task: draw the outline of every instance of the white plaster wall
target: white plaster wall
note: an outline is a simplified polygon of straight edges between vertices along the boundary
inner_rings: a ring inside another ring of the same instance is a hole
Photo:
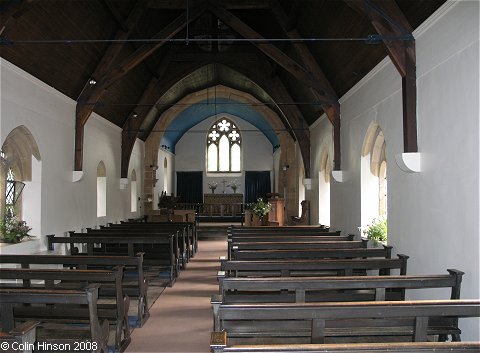
[[[273,155],[273,167],[274,165],[273,174],[274,172],[273,179],[274,181],[272,185],[273,187],[273,192],[279,193],[279,180],[282,168],[280,165],[281,153],[281,148],[277,148],[279,149],[276,149]]]
[[[435,21],[428,21],[420,28],[415,31],[417,55],[417,84],[418,94],[417,121],[419,150],[422,154],[422,172],[415,174],[404,173],[395,165],[394,155],[403,152],[401,78],[388,58],[376,67],[377,68],[341,99],[342,134],[342,168],[347,174],[347,181],[341,184],[332,181],[332,224],[348,233],[358,233],[357,227],[361,225],[361,149],[369,124],[373,121],[377,121],[385,135],[387,154],[389,244],[393,245],[397,252],[409,255],[408,274],[429,274],[446,273],[446,268],[455,268],[466,272],[462,286],[462,298],[479,298],[479,157],[479,2],[466,0],[447,3],[439,10]],[[462,340],[479,340],[479,319],[461,320]],[[406,293],[409,298],[449,298],[448,291],[427,290]]]
[[[25,125],[31,132],[39,148],[41,156],[41,195],[37,195],[41,200],[41,227],[34,235],[38,236],[36,246],[25,246],[25,252],[44,251],[46,242],[43,237],[48,234],[61,235],[70,230],[80,231],[84,228],[139,216],[140,211],[134,214],[130,213],[130,189],[120,190],[119,185],[120,176],[121,130],[95,114],[91,116],[85,127],[84,150],[84,177],[80,182],[72,183],[72,174],[74,163],[74,140],[75,102],[42,82],[1,58],[1,120],[0,143],[2,145],[10,131],[20,125]],[[96,218],[96,167],[102,159],[107,169],[107,217]],[[142,181],[143,161],[143,142],[137,141],[132,154],[130,172],[132,167],[136,169],[139,190],[143,189]],[[22,252],[22,246],[16,245],[17,251]]]
[[[204,193],[209,193],[208,182],[215,181],[219,184],[215,193],[220,193],[224,190],[221,182],[224,178],[228,181],[235,179],[241,183],[240,187],[237,189],[237,193],[244,193],[244,171],[264,171],[268,170],[273,171],[273,151],[271,144],[265,136],[254,126],[242,119],[231,115],[225,115],[234,122],[235,122],[242,136],[242,172],[233,174],[220,174],[214,175],[206,173],[206,166],[205,162],[206,150],[206,134],[209,129],[215,120],[213,117],[206,119],[190,129],[179,141],[176,145],[175,150],[175,161],[176,171],[203,171],[203,175]],[[225,193],[232,193],[231,188],[225,187]],[[272,171],[271,176],[273,179],[273,173]]]

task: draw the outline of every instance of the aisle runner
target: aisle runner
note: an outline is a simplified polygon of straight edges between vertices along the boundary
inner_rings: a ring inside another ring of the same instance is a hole
[[[226,239],[219,240],[200,240],[199,245],[199,251],[187,265],[187,269],[181,272],[180,276],[172,288],[167,288],[150,309],[150,318],[142,328],[136,328],[132,333],[132,341],[126,351],[132,353],[149,352],[210,353],[209,345],[210,335],[213,328],[213,316],[210,301],[211,295],[218,292],[218,286],[216,275],[219,268],[219,256],[226,255]]]

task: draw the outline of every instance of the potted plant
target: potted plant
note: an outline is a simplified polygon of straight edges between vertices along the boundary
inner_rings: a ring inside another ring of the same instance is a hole
[[[372,223],[363,228],[362,231],[363,235],[368,239],[370,239],[375,247],[379,245],[379,243],[386,244],[388,236],[387,231],[387,219],[384,217],[381,217],[373,219]]]
[[[22,241],[25,237],[32,237],[28,234],[31,229],[23,220],[19,220],[12,210],[6,210],[4,219],[0,221],[1,238],[4,242],[11,243],[18,243]]]
[[[272,205],[268,202],[266,201],[262,198],[258,198],[256,202],[249,204],[251,210],[254,215],[255,216],[259,219],[259,223],[262,225],[266,225],[268,224],[268,220],[266,216],[269,212],[271,209]]]

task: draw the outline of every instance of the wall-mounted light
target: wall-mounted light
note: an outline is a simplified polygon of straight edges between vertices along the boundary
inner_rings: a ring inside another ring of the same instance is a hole
[[[283,166],[283,170],[286,171],[288,168],[289,170],[289,165],[288,164]]]
[[[92,79],[89,80],[89,84],[92,85],[94,85],[98,82],[96,80],[92,78]]]
[[[134,118],[138,117],[138,113],[134,112],[132,112],[131,116]]]

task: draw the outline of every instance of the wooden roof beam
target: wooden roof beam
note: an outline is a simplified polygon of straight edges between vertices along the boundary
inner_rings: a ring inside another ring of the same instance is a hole
[[[81,95],[77,101],[76,122],[75,155],[75,171],[82,171],[83,149],[83,128],[91,114],[93,110],[94,105],[111,85],[124,76],[157,50],[178,33],[190,22],[196,19],[205,11],[203,7],[199,6],[190,10],[188,17],[186,13],[179,16],[155,35],[152,39],[155,44],[147,44],[143,45],[116,66],[112,67],[113,60],[107,61],[108,66],[113,68],[101,72],[99,78],[95,77],[97,84]],[[84,104],[79,105],[80,98]]]
[[[115,6],[111,1],[112,0],[101,0],[103,4],[107,9],[110,13],[113,18],[119,26],[124,32],[128,32],[130,29],[127,23],[123,17]]]
[[[2,35],[5,29],[9,22],[16,18],[20,16],[25,12],[33,5],[40,0],[19,0],[17,1],[12,1],[8,4],[4,3],[1,7],[1,12],[2,14],[0,20],[0,35]]]
[[[240,0],[242,1],[234,0],[222,0],[222,4],[228,9],[233,10],[248,10],[269,9],[271,0]],[[148,7],[150,8],[166,10],[185,10],[187,7],[187,0],[150,0]],[[195,0],[189,0],[188,2],[190,6],[195,4]]]
[[[251,43],[266,55],[272,59],[306,86],[314,88],[322,99],[319,103],[331,103],[335,101],[335,98],[330,96],[323,85],[313,78],[313,74],[283,52],[274,45],[266,42],[267,40],[241,20],[223,7],[217,3],[207,2],[208,9],[222,21],[246,39],[252,39]]]
[[[323,85],[324,89],[335,101],[328,104],[322,104],[322,107],[331,123],[334,127],[334,170],[341,170],[340,136],[340,106],[337,95],[334,89],[306,44],[301,42],[293,42],[293,47],[297,53],[306,69],[313,73],[315,79]],[[293,39],[300,38],[302,37],[298,31],[290,26],[291,21],[277,0],[272,0],[272,10],[278,22],[288,38]],[[321,100],[321,98],[315,89],[311,88],[311,90],[316,99]]]
[[[403,118],[403,126],[404,152],[418,152],[416,105],[417,101],[416,84],[416,53],[412,27],[394,0],[375,1],[369,0],[344,0],[351,8],[364,15],[368,18],[380,36],[390,37],[395,36],[400,38],[395,40],[384,38],[383,41],[387,49],[390,58],[400,74],[402,78]]]

